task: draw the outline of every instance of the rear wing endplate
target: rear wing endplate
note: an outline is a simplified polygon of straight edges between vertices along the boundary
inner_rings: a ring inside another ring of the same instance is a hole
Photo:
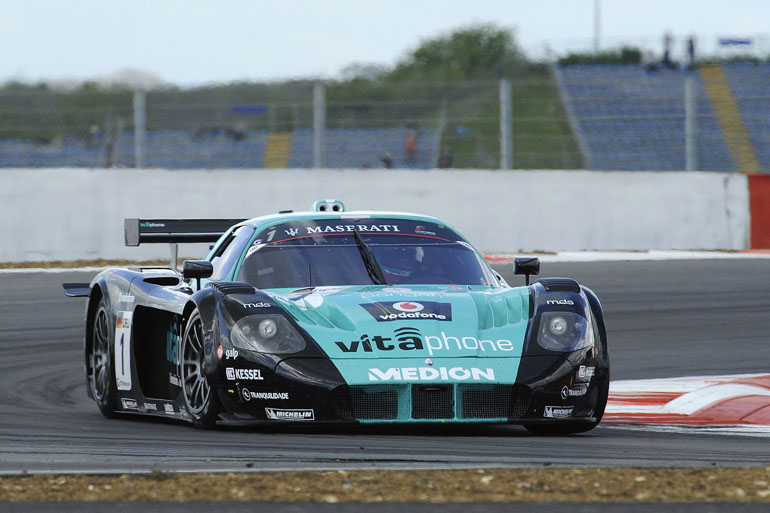
[[[214,243],[231,227],[245,220],[243,219],[125,219],[125,246],[138,246],[143,243],[169,243],[171,247],[171,267],[175,269],[177,265],[177,243]]]

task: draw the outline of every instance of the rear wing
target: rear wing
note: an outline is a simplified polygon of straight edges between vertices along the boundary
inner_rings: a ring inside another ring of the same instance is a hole
[[[124,232],[126,246],[138,246],[143,243],[169,243],[171,248],[171,268],[177,268],[178,243],[195,243],[216,242],[222,234],[234,225],[244,221],[244,219],[125,219]]]

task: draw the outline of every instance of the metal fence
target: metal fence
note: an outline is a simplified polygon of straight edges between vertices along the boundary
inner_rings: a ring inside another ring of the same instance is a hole
[[[189,168],[300,168],[321,167],[344,168],[551,168],[581,168],[584,162],[551,73],[544,72],[513,82],[426,83],[388,83],[361,81],[321,84],[303,81],[281,84],[237,84],[186,90],[171,89],[154,91],[106,90],[85,86],[73,91],[0,88],[0,167],[141,167],[174,169]]]

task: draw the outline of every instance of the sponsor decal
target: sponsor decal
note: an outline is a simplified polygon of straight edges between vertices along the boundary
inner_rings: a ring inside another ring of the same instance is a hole
[[[165,413],[169,414],[173,414],[174,413],[174,409],[173,405],[169,403],[165,403],[164,405],[164,409]]]
[[[424,336],[415,328],[405,327],[395,330],[391,338],[378,335],[370,337],[366,334],[361,335],[360,339],[348,342],[336,341],[336,345],[342,353],[373,352],[375,348],[379,351],[391,351],[397,349],[405,351],[418,351],[427,352],[430,357],[443,352],[468,350],[482,352],[513,351],[515,347],[512,341],[506,339],[492,340],[484,339],[480,340],[470,336],[448,336],[443,330],[439,336],[430,335]]]
[[[231,368],[229,367],[225,369],[227,379],[231,381],[240,380],[263,380],[260,369],[243,369]]]
[[[392,293],[387,295],[392,296],[395,294],[408,293],[412,292],[411,289],[400,287],[385,287],[381,289],[381,292],[388,293]]]
[[[119,298],[121,302],[128,303],[134,303],[135,301],[135,296],[128,294],[121,294]]]
[[[255,308],[267,308],[271,307],[271,304],[266,302],[258,302],[256,303],[245,303],[243,306],[248,309]]]
[[[416,226],[415,231],[416,234],[434,236],[438,235],[434,232],[426,230],[425,227],[421,226]]]
[[[561,398],[566,399],[570,397],[580,397],[586,395],[588,388],[587,384],[581,386],[580,385],[570,388],[571,387],[564,386],[561,391]]]
[[[232,359],[236,359],[239,355],[239,351],[237,349],[233,348],[232,349],[228,349],[224,350],[224,355],[226,360]]]
[[[544,418],[569,418],[572,416],[573,406],[545,406],[544,413]]]
[[[116,385],[118,390],[130,390],[132,387],[130,354],[131,356],[131,334],[132,318],[133,312],[127,311],[119,311],[117,315],[114,352]]]
[[[581,365],[578,370],[578,377],[584,379],[589,379],[593,377],[595,373],[595,367],[589,367]]]
[[[405,320],[427,320],[452,321],[451,307],[450,303],[427,302],[405,301],[397,302],[378,302],[360,305],[368,312],[379,322],[383,322]]]
[[[139,226],[145,228],[163,228],[166,226],[165,223],[161,223],[151,222],[146,221],[140,223]]]
[[[488,368],[483,369],[473,367],[469,368],[459,367],[404,367],[400,368],[391,368],[385,369],[369,368],[368,373],[369,381],[428,381],[432,382],[439,381],[475,381],[494,382],[495,378],[494,369]]]
[[[220,344],[217,348],[216,353],[219,360],[220,360],[223,358],[224,354],[224,350],[222,346]]]
[[[398,225],[386,224],[373,224],[369,225],[363,224],[349,224],[347,225],[309,226],[305,227],[307,231],[306,235],[326,233],[341,233],[357,231],[360,232],[376,232],[399,233],[400,231]]]
[[[546,300],[546,304],[549,305],[574,305],[574,301],[570,299],[559,299],[557,300]]]
[[[580,397],[586,395],[588,391],[588,385],[577,385],[569,389],[568,394],[569,397]]]
[[[256,392],[246,389],[242,389],[241,392],[242,396],[245,401],[250,401],[251,399],[262,400],[289,400],[289,392]]]
[[[175,315],[173,319],[166,331],[166,357],[167,361],[175,365],[179,364],[178,352],[181,338],[181,330],[180,326],[181,324],[178,319],[179,316]]]
[[[157,411],[157,405],[154,403],[144,403],[145,412],[146,411]]]
[[[400,302],[391,304],[393,308],[402,312],[406,312],[410,313],[423,311],[425,307],[420,303],[407,301],[405,302]]]
[[[267,418],[273,420],[288,420],[297,421],[314,420],[314,410],[310,409],[295,409],[289,410],[270,408],[265,408]]]
[[[176,386],[181,387],[181,378],[173,373],[169,373],[169,383]]]
[[[132,399],[122,398],[121,401],[123,408],[126,409],[133,410],[137,410],[138,406],[136,401]]]
[[[289,228],[291,229],[284,230],[287,235],[291,237],[294,237],[298,235],[299,231],[298,229],[294,228]]]
[[[428,357],[425,361],[425,364],[428,366],[433,366],[433,360],[429,358]]]

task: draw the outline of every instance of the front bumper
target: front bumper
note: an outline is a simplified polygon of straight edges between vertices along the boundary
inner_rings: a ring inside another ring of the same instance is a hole
[[[459,423],[544,423],[569,421],[582,422],[595,422],[597,408],[606,392],[603,369],[580,364],[574,365],[560,356],[523,357],[514,383],[438,382],[434,383],[414,382],[381,383],[348,385],[331,360],[318,358],[290,358],[278,364],[267,383],[243,382],[229,383],[216,389],[226,410],[240,418],[263,420],[347,422],[372,423],[417,423],[424,422]]]

